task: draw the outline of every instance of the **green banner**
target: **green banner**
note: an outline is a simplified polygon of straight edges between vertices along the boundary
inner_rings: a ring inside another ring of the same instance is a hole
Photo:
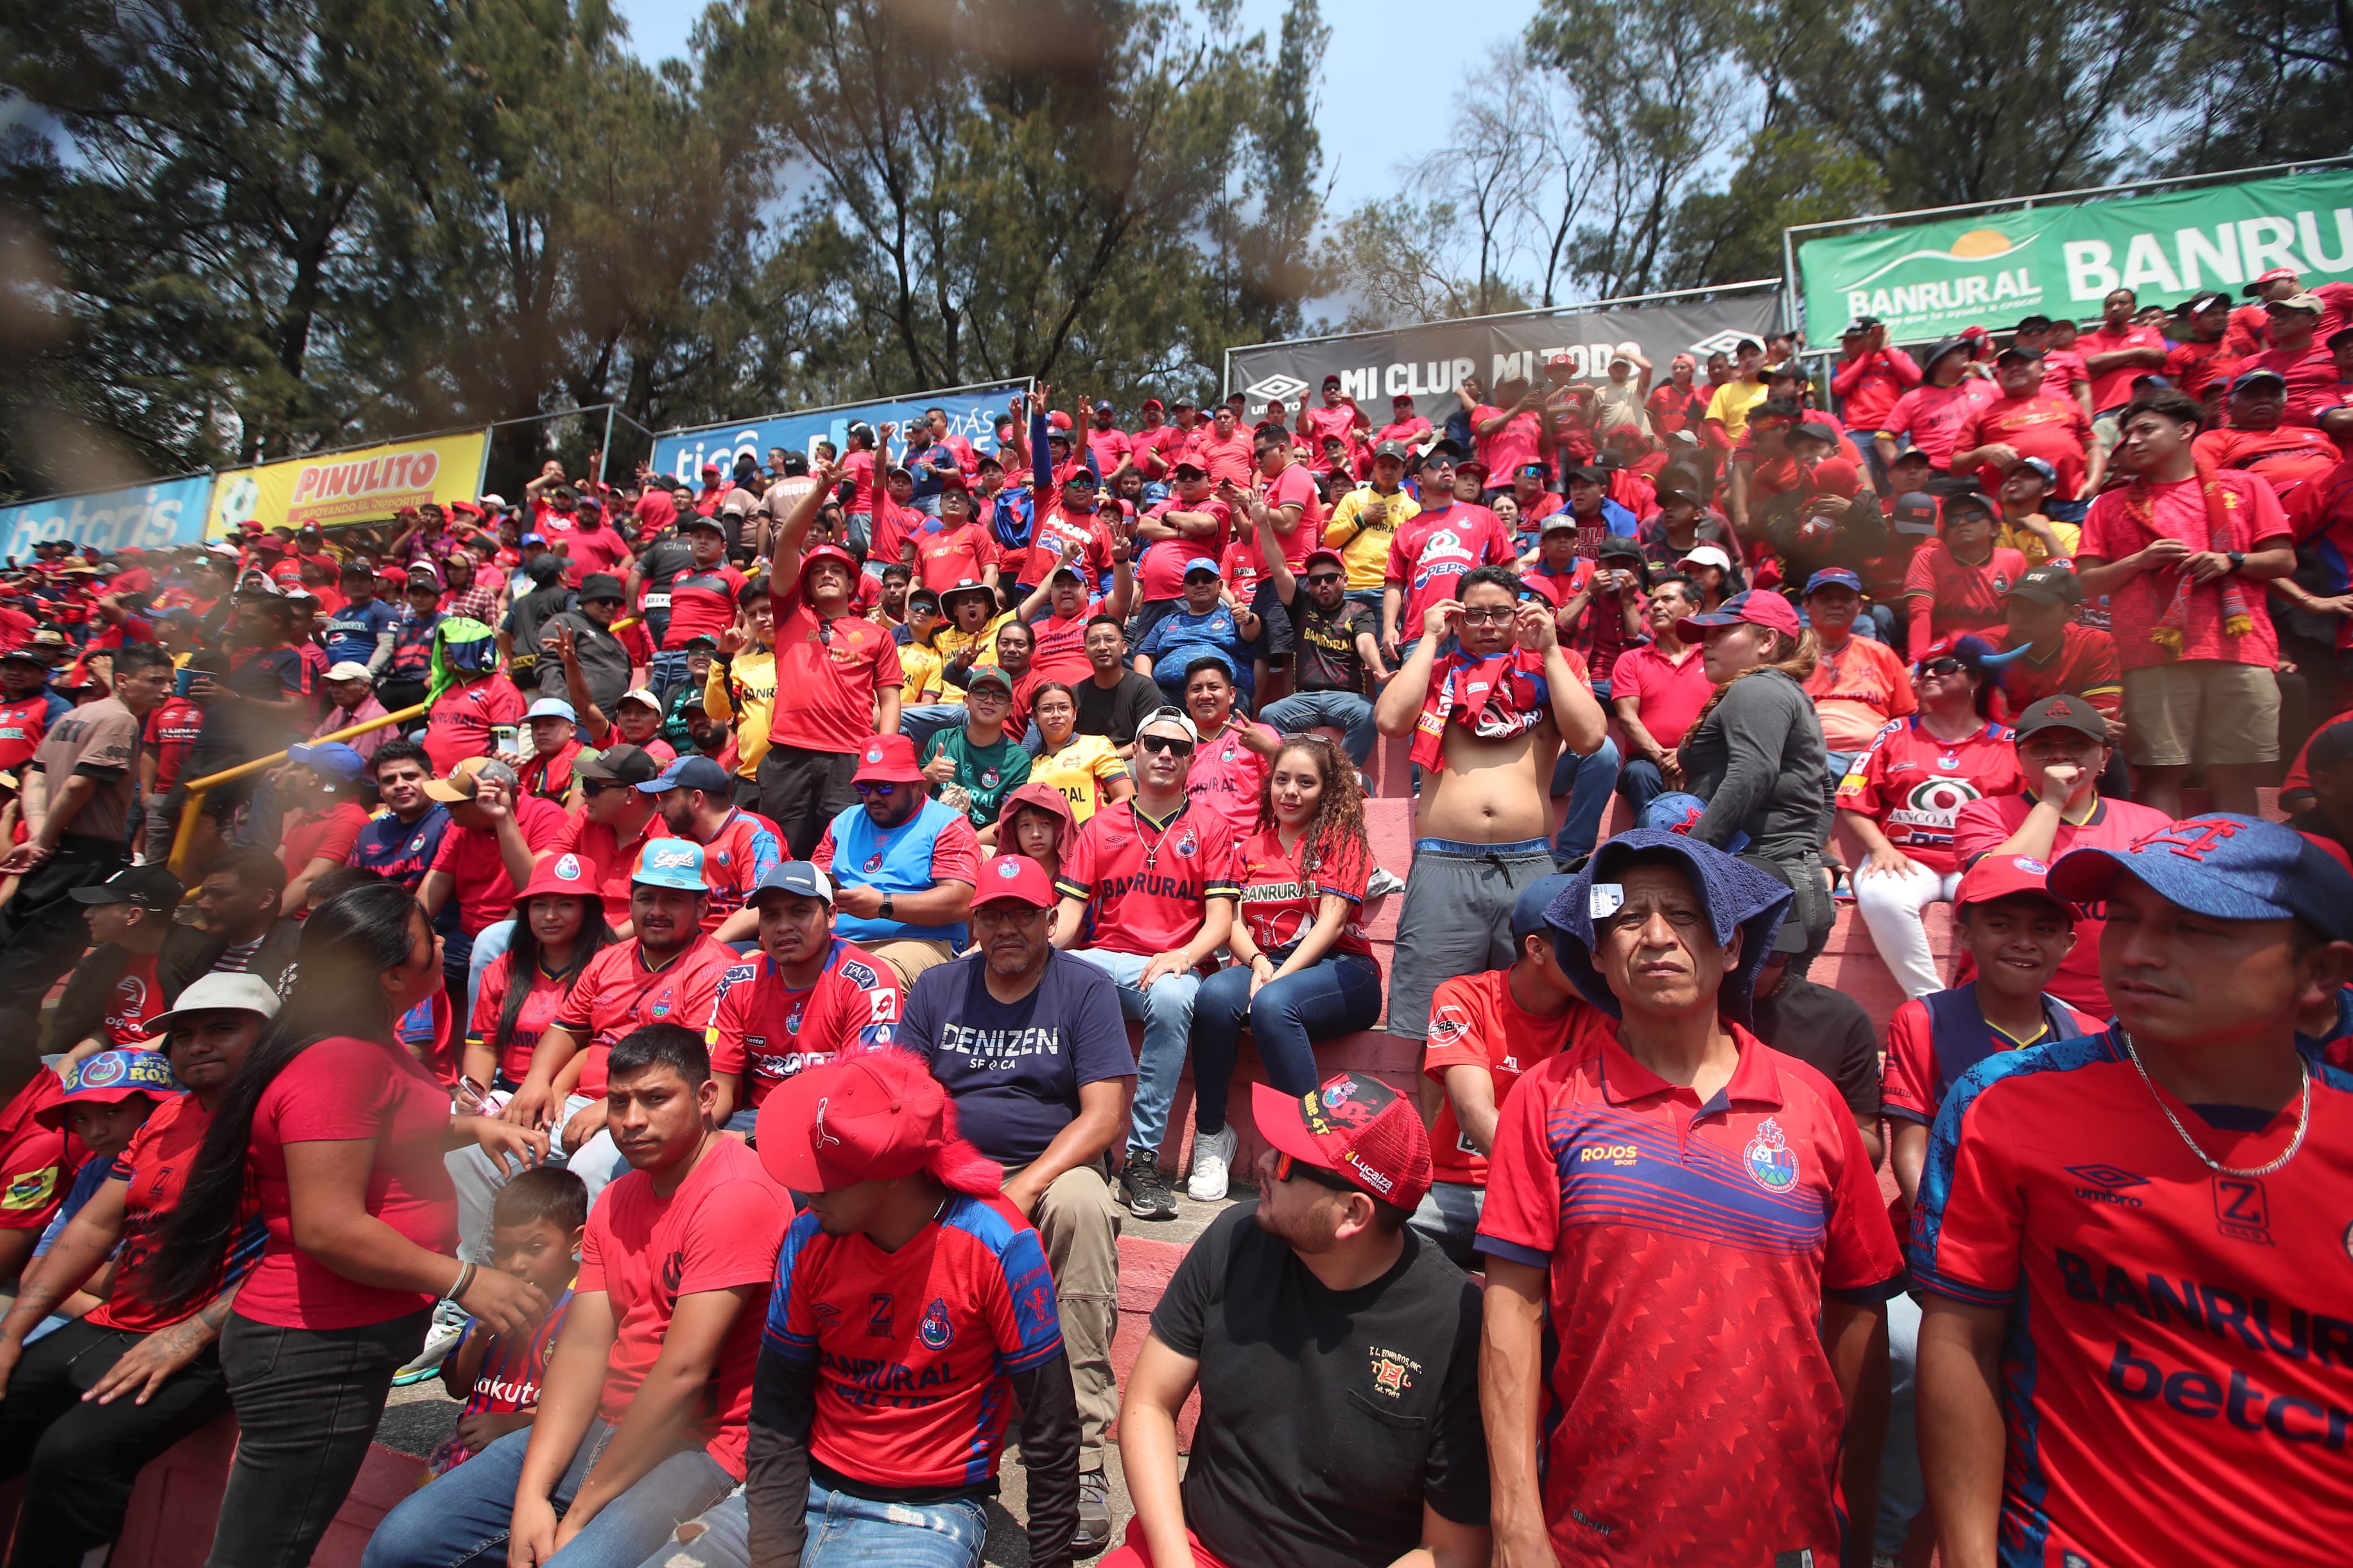
[[[2280,178],[2204,186],[2161,195],[1979,213],[1948,220],[1803,240],[1797,249],[1810,342],[1827,347],[1849,321],[1866,314],[1882,320],[1895,341],[1936,340],[1975,323],[2000,331],[2030,313],[2095,322],[2103,297],[2119,286],[2135,289],[2142,303],[2174,304],[2204,289],[2237,293],[2244,283],[2272,268],[2292,268],[2309,284],[2353,278],[2353,168]]]

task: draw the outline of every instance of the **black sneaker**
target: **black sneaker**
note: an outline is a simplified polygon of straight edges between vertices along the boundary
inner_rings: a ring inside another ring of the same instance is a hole
[[[1104,1551],[1112,1541],[1113,1523],[1109,1503],[1107,1478],[1103,1470],[1083,1472],[1079,1479],[1078,1526],[1071,1544],[1073,1554],[1082,1558],[1093,1556]]]
[[[1173,1219],[1177,1213],[1170,1183],[1156,1166],[1151,1155],[1130,1155],[1121,1171],[1119,1180],[1122,1200],[1141,1219]]]

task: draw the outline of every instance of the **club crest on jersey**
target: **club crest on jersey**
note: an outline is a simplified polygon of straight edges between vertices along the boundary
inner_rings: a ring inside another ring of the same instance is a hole
[[[1198,843],[1192,830],[1188,826],[1182,834],[1174,847],[1176,853],[1182,858],[1191,858],[1198,854]]]
[[[1775,1119],[1768,1117],[1757,1126],[1757,1132],[1743,1152],[1747,1172],[1759,1185],[1778,1194],[1788,1191],[1796,1183],[1799,1174],[1798,1157],[1788,1148],[1785,1136]]]
[[[928,1305],[919,1325],[919,1338],[926,1347],[935,1352],[944,1350],[953,1342],[955,1331],[944,1298],[934,1298]]]
[[[878,852],[870,857],[861,868],[866,872],[871,874],[878,871],[881,868],[883,856]]]
[[[421,834],[412,838],[408,846],[409,852],[413,853],[421,851],[425,842],[425,837]]]
[[[1000,781],[1000,773],[997,768],[984,769],[981,778],[984,788],[995,788]]]

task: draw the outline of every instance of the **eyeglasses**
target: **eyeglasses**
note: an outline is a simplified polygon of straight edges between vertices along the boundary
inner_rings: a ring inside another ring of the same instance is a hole
[[[1152,752],[1166,752],[1180,756],[1191,755],[1196,749],[1194,742],[1175,737],[1160,735],[1139,735],[1136,743],[1140,750]]]
[[[1460,612],[1460,618],[1463,624],[1471,626],[1497,626],[1507,625],[1515,618],[1517,612],[1516,605],[1498,608],[1478,609],[1464,609]]]
[[[900,786],[894,782],[867,782],[853,783],[853,792],[861,797],[873,796],[887,798],[892,795]]]
[[[1326,572],[1310,574],[1304,579],[1311,584],[1326,584],[1343,582],[1343,574],[1338,573]]]
[[[1337,1192],[1352,1193],[1357,1190],[1354,1184],[1335,1173],[1296,1159],[1288,1153],[1278,1153],[1273,1173],[1275,1181],[1283,1182],[1298,1179]]]

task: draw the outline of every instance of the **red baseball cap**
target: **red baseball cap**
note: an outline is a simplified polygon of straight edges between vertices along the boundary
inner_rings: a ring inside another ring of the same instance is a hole
[[[894,1180],[925,1171],[955,1191],[976,1196],[996,1196],[1002,1188],[1002,1169],[957,1135],[953,1102],[921,1058],[895,1048],[860,1050],[797,1075],[773,1092],[760,1109],[755,1135],[758,1156],[766,1173],[781,1184],[799,1192],[830,1193],[865,1180]]]
[[[1050,413],[1048,416],[1048,425],[1050,432],[1068,433],[1071,428],[1071,421],[1070,416],[1063,411],[1056,410]]]
[[[1253,1111],[1258,1131],[1272,1147],[1293,1159],[1334,1173],[1373,1196],[1409,1211],[1416,1208],[1431,1185],[1432,1169],[1428,1136],[1415,1104],[1385,1084],[1361,1074],[1342,1072],[1304,1095],[1292,1098],[1264,1083],[1253,1084]]]
[[[920,784],[925,782],[913,741],[906,736],[895,734],[871,737],[860,754],[860,763],[851,783],[873,783]]]
[[[2071,923],[2076,916],[2073,906],[2050,890],[2048,884],[2049,864],[2031,857],[1987,855],[1975,863],[1961,879],[1954,902],[1957,913],[1973,904],[1985,903],[2017,895],[2031,895],[2063,910]]]
[[[1312,567],[1318,559],[1329,560],[1334,564],[1345,569],[1345,563],[1344,559],[1337,552],[1328,548],[1319,547],[1310,552],[1302,563],[1303,567]]]
[[[1051,908],[1059,900],[1050,879],[1037,860],[1017,854],[1001,854],[989,860],[981,869],[977,886],[970,900],[971,907],[1003,901],[1016,901],[1036,909]]]
[[[1744,624],[1768,627],[1796,639],[1802,633],[1796,612],[1783,596],[1770,591],[1751,589],[1730,596],[1715,611],[1682,618],[1677,624],[1677,636],[1687,643],[1702,642],[1708,627]]]
[[[805,587],[810,572],[817,563],[822,561],[831,561],[840,563],[847,570],[853,584],[857,582],[861,574],[858,561],[850,552],[836,545],[823,544],[806,550],[798,568],[797,582]]]

